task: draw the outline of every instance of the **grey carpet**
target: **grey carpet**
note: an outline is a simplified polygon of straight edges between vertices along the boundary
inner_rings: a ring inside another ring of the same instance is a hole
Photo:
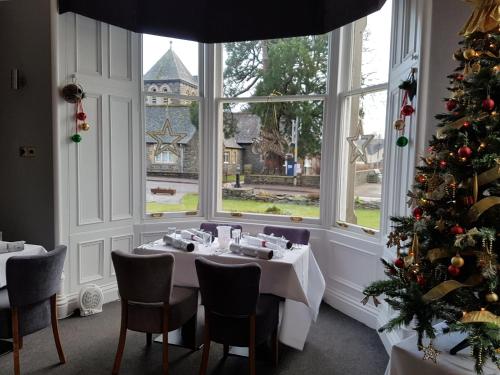
[[[328,306],[322,305],[318,322],[312,326],[304,351],[300,352],[281,345],[278,368],[273,367],[264,359],[257,361],[257,374],[290,375],[308,374],[321,375],[372,375],[383,374],[387,363],[388,357],[376,332]],[[110,374],[117,345],[120,322],[120,304],[115,302],[105,305],[103,314],[85,318],[73,317],[60,321],[61,338],[67,359],[67,365],[58,365],[57,355],[50,328],[26,337],[21,354],[21,374],[81,374],[89,375]],[[149,349],[145,345],[145,335],[129,331],[120,374],[161,374],[161,344],[154,343]],[[247,362],[244,358],[232,356],[222,361],[222,346],[212,343],[210,355],[209,374],[227,375],[248,373]],[[170,374],[198,374],[201,357],[201,351],[192,352],[187,349],[171,346],[169,350],[170,358]],[[0,357],[0,374],[12,374],[12,353]]]

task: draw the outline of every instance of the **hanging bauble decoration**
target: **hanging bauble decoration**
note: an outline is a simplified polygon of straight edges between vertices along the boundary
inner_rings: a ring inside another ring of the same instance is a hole
[[[423,213],[423,209],[419,207],[415,207],[413,211],[413,215],[416,220],[420,220],[422,217]]]
[[[463,57],[468,60],[469,60],[477,56],[477,52],[473,49],[472,48],[468,48],[463,51]]]
[[[456,100],[451,99],[446,101],[446,109],[450,112],[454,110],[457,107],[458,103]]]
[[[488,95],[486,99],[482,101],[482,108],[487,111],[492,111],[495,107],[495,103],[493,99],[491,99],[489,95]]]
[[[463,158],[469,158],[472,154],[472,149],[469,147],[465,145],[461,147],[460,147],[457,152],[458,155]]]
[[[441,160],[439,163],[439,167],[442,169],[445,169],[447,166],[447,162],[445,160]]]
[[[85,93],[82,87],[74,82],[63,87],[62,92],[62,96],[66,102],[71,103],[76,103],[80,101],[85,98]]]
[[[417,275],[416,280],[417,284],[422,287],[425,286],[425,279],[423,275],[422,274],[418,274],[420,275]]]
[[[394,265],[399,268],[403,268],[405,267],[405,263],[403,259],[402,258],[398,258],[394,261]]]
[[[415,113],[415,109],[411,102],[414,98],[417,92],[416,69],[412,68],[409,75],[407,79],[402,82],[399,86],[399,89],[403,90],[404,92],[402,100],[399,118],[395,121],[394,126],[397,131],[404,132],[406,123],[405,118],[411,116]],[[396,145],[400,147],[403,147],[407,146],[409,141],[407,137],[402,134],[397,138]]]
[[[451,233],[455,235],[459,235],[464,233],[464,230],[460,225],[456,224],[450,230]]]
[[[497,65],[493,67],[493,72],[496,74],[498,74],[500,71],[500,64]]]
[[[76,116],[79,121],[85,121],[87,117],[86,113],[84,112],[78,112]]]
[[[448,272],[452,277],[456,277],[457,276],[460,274],[460,268],[456,267],[452,265],[451,264],[448,268]]]
[[[76,143],[77,143],[81,142],[82,138],[80,134],[76,133],[71,136],[71,140]]]
[[[415,176],[415,181],[421,184],[425,183],[427,181],[427,177],[423,174],[419,174]]]
[[[462,49],[458,49],[454,52],[453,57],[453,59],[459,61],[463,60],[464,56],[463,51]]]
[[[397,140],[396,142],[397,146],[402,147],[404,147],[408,145],[409,141],[407,137],[405,136],[400,136]]]
[[[399,131],[400,131],[404,130],[405,126],[405,121],[401,119],[399,119],[394,122],[394,128]]]
[[[401,114],[404,116],[411,116],[415,111],[415,110],[412,105],[406,104],[408,105],[404,105],[401,109]]]
[[[90,129],[90,125],[86,122],[84,122],[79,125],[79,129],[83,131],[88,131]]]
[[[458,268],[461,268],[464,264],[465,263],[464,258],[462,258],[460,254],[458,254],[451,258],[451,265]]]
[[[472,73],[477,74],[479,73],[481,69],[481,65],[479,61],[476,61],[475,63],[471,65],[471,67]]]
[[[494,303],[498,302],[499,298],[497,294],[495,292],[491,292],[487,294],[486,293],[485,300],[489,303]]]
[[[463,126],[465,128],[466,128],[470,127],[471,123],[468,121],[464,121]]]

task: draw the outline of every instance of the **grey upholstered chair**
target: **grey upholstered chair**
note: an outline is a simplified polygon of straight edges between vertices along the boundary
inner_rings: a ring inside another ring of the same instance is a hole
[[[300,228],[290,228],[270,226],[266,226],[263,230],[264,234],[270,235],[272,234],[276,236],[284,236],[288,240],[295,244],[299,244],[306,245],[309,243],[310,234],[309,230]]]
[[[251,375],[255,375],[255,346],[264,342],[271,336],[274,362],[277,365],[278,355],[278,343],[277,339],[279,316],[279,299],[273,295],[259,294],[259,289],[261,269],[257,263],[250,263],[238,265],[228,265],[216,263],[199,257],[195,262],[202,300],[205,310],[205,320],[204,343],[200,375],[206,375],[211,340],[224,345],[224,357],[228,354],[229,346],[249,347],[249,369]]]
[[[6,267],[6,275],[7,287],[0,290],[0,339],[13,339],[14,375],[20,375],[20,351],[23,345],[23,337],[52,325],[53,334],[59,358],[61,365],[66,362],[59,337],[56,304],[56,293],[60,290],[61,279],[66,253],[66,246],[58,246],[53,250],[43,255],[21,256],[16,256],[7,260]]]
[[[205,222],[200,224],[200,229],[209,232],[211,232],[214,237],[218,237],[217,226],[230,226],[234,229],[242,229],[242,226],[238,224],[221,224],[215,223]]]
[[[161,333],[163,337],[163,373],[168,375],[168,332],[179,328],[186,324],[192,325],[194,334],[198,302],[198,293],[196,288],[172,287],[172,276],[174,264],[174,256],[168,253],[148,255],[131,254],[119,251],[112,251],[112,257],[117,279],[119,292],[121,299],[122,313],[119,343],[112,373],[118,374],[125,344],[127,329],[146,333],[147,346],[152,343],[152,333]]]

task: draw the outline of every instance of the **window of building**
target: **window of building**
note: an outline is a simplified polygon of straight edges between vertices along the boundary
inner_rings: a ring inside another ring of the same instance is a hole
[[[324,104],[327,97],[327,80],[329,45],[328,35],[229,43],[219,46],[218,53],[222,62],[219,68],[223,78],[218,87],[219,131],[221,142],[234,148],[233,159],[228,167],[224,156],[220,169],[222,173],[218,189],[219,198],[217,210],[222,213],[235,213],[246,215],[273,215],[314,219],[320,218],[320,171],[321,149],[324,119]],[[308,167],[305,174],[304,160],[308,158],[316,161],[315,168]],[[235,187],[236,173],[241,174],[240,188]]]
[[[350,52],[344,61],[345,71],[339,74],[343,77],[348,77],[341,88],[341,153],[339,169],[340,194],[337,194],[338,218],[342,222],[376,230],[380,228],[382,200],[382,182],[386,127],[386,114],[391,32],[391,24],[386,20],[391,19],[392,3],[388,0],[381,10],[355,22],[344,28],[345,37],[351,46]]]
[[[199,66],[203,51],[198,43],[176,39],[147,35],[143,35],[143,96],[151,97],[150,101],[146,100],[143,110],[144,116],[145,156],[144,164],[145,168],[145,214],[166,214],[173,216],[199,211],[200,138],[200,126],[199,103],[201,99],[200,93]]]
[[[229,160],[230,156],[228,155],[230,155],[228,151],[225,151],[224,154],[224,158],[223,160],[224,164],[229,164]]]

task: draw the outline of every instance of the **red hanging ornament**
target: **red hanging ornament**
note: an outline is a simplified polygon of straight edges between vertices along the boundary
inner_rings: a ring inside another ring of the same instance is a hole
[[[422,287],[425,285],[425,279],[423,275],[419,274],[418,276],[417,274],[416,280],[418,285]]]
[[[447,162],[445,160],[441,160],[439,163],[439,165],[441,169],[445,169],[447,166]]]
[[[425,183],[427,181],[427,177],[426,176],[422,174],[418,174],[415,178],[416,181],[421,184]]]
[[[413,215],[416,220],[420,220],[423,214],[423,209],[419,207],[416,207],[413,211]]]
[[[401,109],[401,115],[406,116],[411,116],[415,111],[415,110],[412,105],[406,104]]]
[[[79,121],[85,121],[87,117],[86,113],[84,112],[78,112],[76,116]]]
[[[452,265],[451,264],[448,268],[448,272],[452,277],[456,277],[457,276],[460,274],[460,268],[456,267]]]
[[[460,147],[457,152],[460,157],[465,158],[469,158],[472,154],[472,149],[469,147],[465,145],[461,147]]]
[[[451,99],[447,101],[446,102],[446,109],[450,112],[454,110],[457,106],[458,104],[456,100]]]
[[[463,124],[463,127],[467,128],[472,124],[468,121],[465,121]]]
[[[482,108],[487,111],[492,111],[495,107],[495,103],[493,99],[491,99],[489,95],[488,95],[486,99],[482,101]]]
[[[398,258],[394,261],[394,265],[399,268],[403,268],[405,267],[405,263],[403,259],[402,258]]]
[[[451,233],[455,235],[459,235],[464,233],[464,229],[460,226],[457,224],[451,228],[450,231]]]

